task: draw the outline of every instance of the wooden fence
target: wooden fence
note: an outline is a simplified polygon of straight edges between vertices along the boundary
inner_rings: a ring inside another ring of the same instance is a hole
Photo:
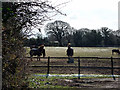
[[[47,77],[48,77],[50,73],[49,74],[50,68],[51,67],[62,67],[60,68],[65,67],[65,68],[69,67],[74,68],[78,68],[78,79],[80,79],[80,70],[81,68],[85,68],[98,69],[111,69],[111,75],[112,75],[114,80],[115,80],[114,73],[114,69],[120,69],[120,67],[114,67],[114,63],[113,65],[114,61],[114,59],[116,59],[120,60],[120,58],[106,57],[73,57],[74,59],[78,59],[78,66],[59,66],[57,65],[55,66],[56,65],[52,66],[50,64],[50,60],[53,59],[68,59],[68,57],[44,57],[44,59],[48,59],[47,64],[47,66],[29,66],[32,67],[46,67],[47,69]],[[111,67],[107,67],[105,66],[106,67],[101,67],[87,66],[80,66],[80,60],[83,59],[109,59],[111,63]],[[25,57],[28,58],[30,59],[30,57]],[[34,57],[32,58],[36,58],[38,57]],[[42,56],[41,59],[43,58]]]

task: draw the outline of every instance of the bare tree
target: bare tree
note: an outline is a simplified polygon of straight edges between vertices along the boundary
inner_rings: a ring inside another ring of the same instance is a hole
[[[60,21],[61,20],[53,22],[52,23],[48,23],[45,28],[45,30],[48,36],[49,35],[53,35],[59,43],[59,46],[63,46],[63,44],[64,38],[68,37],[72,32],[71,26],[66,22]]]

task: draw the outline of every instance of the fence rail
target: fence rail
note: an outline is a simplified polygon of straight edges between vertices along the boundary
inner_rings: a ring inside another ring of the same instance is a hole
[[[80,68],[84,68],[83,69],[85,68],[96,69],[112,69],[112,67],[98,67],[86,66],[80,66]],[[53,65],[55,66],[49,66],[49,67],[50,67],[55,68],[53,67],[58,68],[78,68],[78,66],[65,66],[55,65],[57,66]],[[29,67],[48,67],[46,66],[34,65],[29,65]],[[120,67],[113,67],[113,69],[120,69]]]
[[[79,59],[78,58],[82,59],[86,58],[87,59],[111,59],[111,57],[72,57],[75,59]],[[68,59],[68,57],[49,57],[52,59]],[[42,59],[48,59],[48,57],[39,57]],[[120,58],[113,57],[115,58],[112,57],[114,59],[120,59]],[[25,58],[29,58],[30,60],[31,57],[25,57]],[[33,57],[31,58],[36,58],[38,57]]]
[[[114,73],[114,69],[120,69],[120,67],[114,67],[114,59],[118,59],[117,60],[119,59],[120,61],[120,58],[106,57],[73,57],[74,59],[78,59],[78,66],[72,66],[58,65],[53,65],[51,66],[50,63],[50,59],[68,59],[68,57],[41,57],[39,58],[43,59],[41,58],[48,59],[47,65],[45,66],[35,65],[31,65],[28,67],[46,67],[47,69],[47,78],[49,75],[50,67],[54,67],[67,68],[67,67],[72,68],[78,68],[78,79],[80,79],[80,70],[81,68],[85,68],[98,69],[111,69],[111,75],[113,75],[113,79],[115,80]],[[99,67],[85,66],[80,66],[80,63],[81,59],[110,59],[111,67]],[[38,58],[36,57],[32,57],[33,58]],[[26,58],[30,58],[30,57],[26,57]]]

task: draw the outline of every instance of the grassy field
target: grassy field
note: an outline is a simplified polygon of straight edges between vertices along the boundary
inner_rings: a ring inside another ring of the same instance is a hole
[[[120,57],[120,55],[114,54],[113,56],[112,53],[112,49],[120,49],[120,48],[108,47],[72,47],[74,50],[74,57],[95,57],[93,56],[98,57],[112,57],[110,56],[116,57]],[[45,47],[46,52],[46,56],[55,57],[66,57],[67,56],[66,53],[67,47]],[[29,54],[30,48],[26,48],[27,50],[27,56],[29,56]]]
[[[109,78],[105,77],[101,78],[94,78],[84,77],[86,78],[77,79],[77,77],[48,77],[48,78],[40,76],[34,76],[37,74],[42,74],[42,73],[46,74],[47,70],[47,68],[42,68],[37,67],[39,68],[29,68],[30,70],[30,75],[28,76],[29,88],[118,88],[118,82],[120,85],[120,80],[117,80],[120,78],[116,78],[116,80],[113,80],[113,78]],[[120,57],[120,55],[116,54],[112,55],[112,49],[117,49],[119,48],[107,47],[72,47],[74,50],[74,57],[112,57]],[[67,47],[45,47],[46,53],[46,57],[50,56],[51,57],[67,57],[66,53]],[[81,60],[80,64],[82,65],[80,66],[111,66],[110,60],[90,60],[84,59],[86,60]],[[77,74],[78,72],[79,71],[75,68],[50,68],[50,74],[57,74],[61,73],[66,74]],[[81,74],[96,74],[100,75],[102,74],[106,75],[106,74],[110,75],[111,74],[111,70],[107,70],[101,69],[103,70],[97,69],[81,69]],[[56,59],[50,61],[50,65],[63,65],[61,66],[68,65],[77,66],[77,61],[75,58],[73,64],[69,64],[67,63],[67,59]],[[40,60],[42,61],[37,61],[35,60],[30,62],[29,64],[32,65],[47,65],[47,59]],[[118,60],[114,60],[114,66],[118,66]],[[29,55],[30,48],[26,48],[27,54],[28,57]],[[118,76],[118,71],[116,70],[114,70],[114,74],[117,74]]]

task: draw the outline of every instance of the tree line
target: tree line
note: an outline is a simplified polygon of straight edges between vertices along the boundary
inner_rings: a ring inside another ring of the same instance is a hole
[[[107,27],[101,27],[101,28],[96,30],[94,29],[82,28],[77,30],[72,27],[66,22],[60,21],[61,20],[57,20],[51,23],[49,23],[45,26],[45,30],[47,37],[42,37],[42,34],[37,35],[37,38],[31,38],[26,40],[24,45],[27,46],[34,45],[38,45],[45,44],[47,46],[67,46],[67,43],[71,43],[72,46],[81,47],[119,47],[120,45],[120,33],[119,35],[120,30],[114,31],[110,29]]]

